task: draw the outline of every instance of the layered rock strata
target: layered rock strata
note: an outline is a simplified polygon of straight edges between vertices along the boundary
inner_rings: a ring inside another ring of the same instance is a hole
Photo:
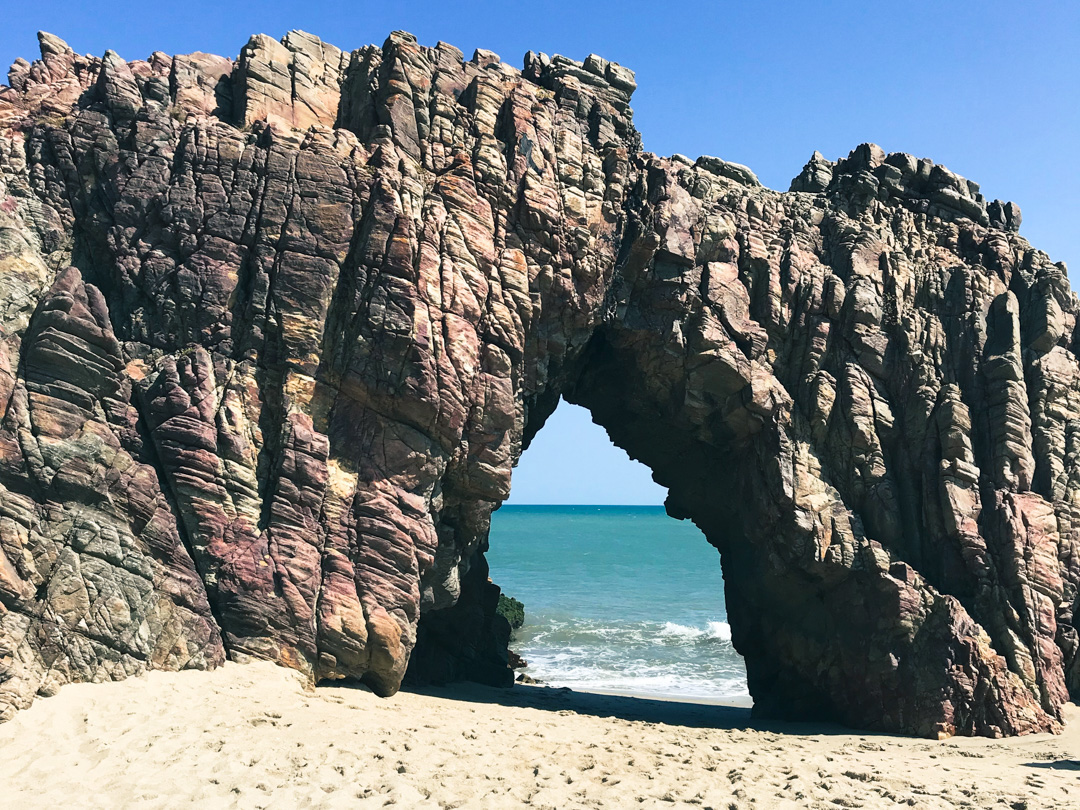
[[[612,62],[529,53],[520,72],[489,52],[421,46],[406,33],[350,54],[296,31],[280,41],[254,36],[236,61],[200,54],[134,61],[78,56],[58,38],[41,34],[41,60],[14,63],[0,109],[0,719],[65,682],[118,678],[149,668],[214,667],[226,657],[270,659],[319,679],[358,678],[383,695],[414,682],[468,678],[508,685],[507,627],[484,559],[491,511],[509,494],[512,466],[562,397],[586,406],[611,437],[669,487],[668,512],[695,521],[721,553],[734,644],[745,658],[756,712],[924,734],[1012,734],[1058,729],[1061,704],[1080,690],[1077,626],[1080,382],[1075,341],[1077,305],[1064,270],[1018,237],[1019,208],[983,198],[975,184],[929,162],[863,145],[835,164],[815,154],[786,194],[764,189],[749,169],[717,159],[644,154],[631,119],[632,72]]]

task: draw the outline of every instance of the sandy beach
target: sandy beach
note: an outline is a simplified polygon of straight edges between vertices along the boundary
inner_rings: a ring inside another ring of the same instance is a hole
[[[942,742],[856,733],[836,726],[754,723],[744,708],[582,693],[543,687],[517,687],[507,691],[464,685],[380,699],[363,689],[333,686],[306,691],[295,673],[264,663],[226,666],[214,672],[156,673],[118,683],[67,686],[0,727],[0,791],[5,807],[130,808],[223,807],[250,808],[578,808],[685,807],[722,809],[783,807],[1070,808],[1080,807],[1080,771],[1069,761],[1080,756],[1080,714],[1071,706],[1067,733],[1001,740],[955,739]]]

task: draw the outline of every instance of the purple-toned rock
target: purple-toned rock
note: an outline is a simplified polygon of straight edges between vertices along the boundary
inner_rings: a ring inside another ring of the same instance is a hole
[[[41,34],[41,60],[14,64],[0,106],[0,719],[65,682],[119,678],[149,668],[213,667],[224,659],[269,658],[317,680],[355,678],[388,695],[402,684],[467,678],[509,686],[508,631],[485,560],[491,511],[509,494],[512,466],[563,396],[580,404],[669,490],[668,513],[695,521],[722,555],[730,620],[759,714],[837,719],[859,727],[926,734],[1015,734],[1058,729],[1062,703],[1080,690],[1077,625],[1080,374],[1074,349],[1078,307],[1063,270],[1019,237],[1020,212],[939,165],[865,144],[835,163],[816,153],[785,194],[764,188],[748,168],[713,157],[663,159],[643,152],[631,119],[632,71],[591,54],[584,62],[530,52],[520,72],[491,52],[422,46],[404,32],[350,54],[295,31],[281,41],[253,36],[236,61],[199,53],[137,61],[76,56],[59,38]]]

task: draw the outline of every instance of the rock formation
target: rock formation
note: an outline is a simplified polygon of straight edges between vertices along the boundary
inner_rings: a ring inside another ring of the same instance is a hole
[[[358,678],[383,695],[411,680],[473,679],[509,685],[505,625],[484,559],[490,513],[509,493],[512,465],[562,397],[582,405],[669,490],[668,513],[695,521],[722,554],[733,642],[745,658],[756,712],[774,716],[831,718],[865,728],[926,734],[1014,734],[1058,729],[1061,704],[1080,689],[1075,611],[1080,570],[1080,389],[1076,311],[1064,268],[1019,238],[1020,211],[936,164],[864,145],[834,164],[815,154],[785,194],[763,188],[749,169],[717,159],[644,154],[631,120],[632,71],[592,55],[583,62],[529,53],[520,72],[489,52],[421,46],[406,33],[350,54],[296,31],[279,41],[256,35],[234,61],[201,53],[136,61],[78,56],[57,37],[40,35],[41,60],[14,63],[0,105],[0,719],[65,682],[119,678],[149,668],[212,667],[229,658],[267,658],[319,679]]]

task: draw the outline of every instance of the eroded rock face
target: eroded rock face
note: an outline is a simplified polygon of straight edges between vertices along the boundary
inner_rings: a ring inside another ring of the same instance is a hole
[[[707,164],[644,158],[612,297],[616,310],[597,331],[565,396],[584,406],[669,489],[668,512],[693,519],[722,553],[733,643],[745,657],[756,709],[775,715],[838,717],[851,725],[906,729],[922,734],[995,734],[1054,727],[1060,705],[1077,686],[1073,619],[1076,573],[1071,432],[1076,416],[1075,299],[1068,290],[1065,273],[1009,230],[990,229],[967,217],[981,201],[966,183],[936,166],[864,146],[833,167],[815,156],[792,186],[820,185],[816,191],[782,194],[726,180]]]
[[[714,158],[662,159],[642,152],[631,119],[632,72],[593,55],[583,62],[529,53],[520,72],[489,52],[423,47],[405,33],[350,54],[296,31],[280,41],[254,36],[236,62],[203,54],[134,61],[77,56],[58,38],[41,35],[42,60],[14,64],[0,102],[0,718],[65,681],[122,677],[146,668],[212,667],[228,656],[269,658],[319,679],[358,678],[387,695],[403,682],[468,678],[509,685],[505,628],[484,559],[491,511],[509,494],[511,467],[562,396],[588,406],[616,443],[647,463],[669,491],[668,512],[695,521],[722,553],[731,624],[759,713],[837,718],[856,726],[930,734],[1008,734],[1057,729],[1061,703],[1080,688],[1074,611],[1080,570],[1074,521],[1080,384],[1074,342],[1077,306],[1063,269],[1018,237],[1019,208],[982,199],[977,186],[930,162],[865,146],[835,164],[816,154],[785,194],[763,188],[749,169]]]

